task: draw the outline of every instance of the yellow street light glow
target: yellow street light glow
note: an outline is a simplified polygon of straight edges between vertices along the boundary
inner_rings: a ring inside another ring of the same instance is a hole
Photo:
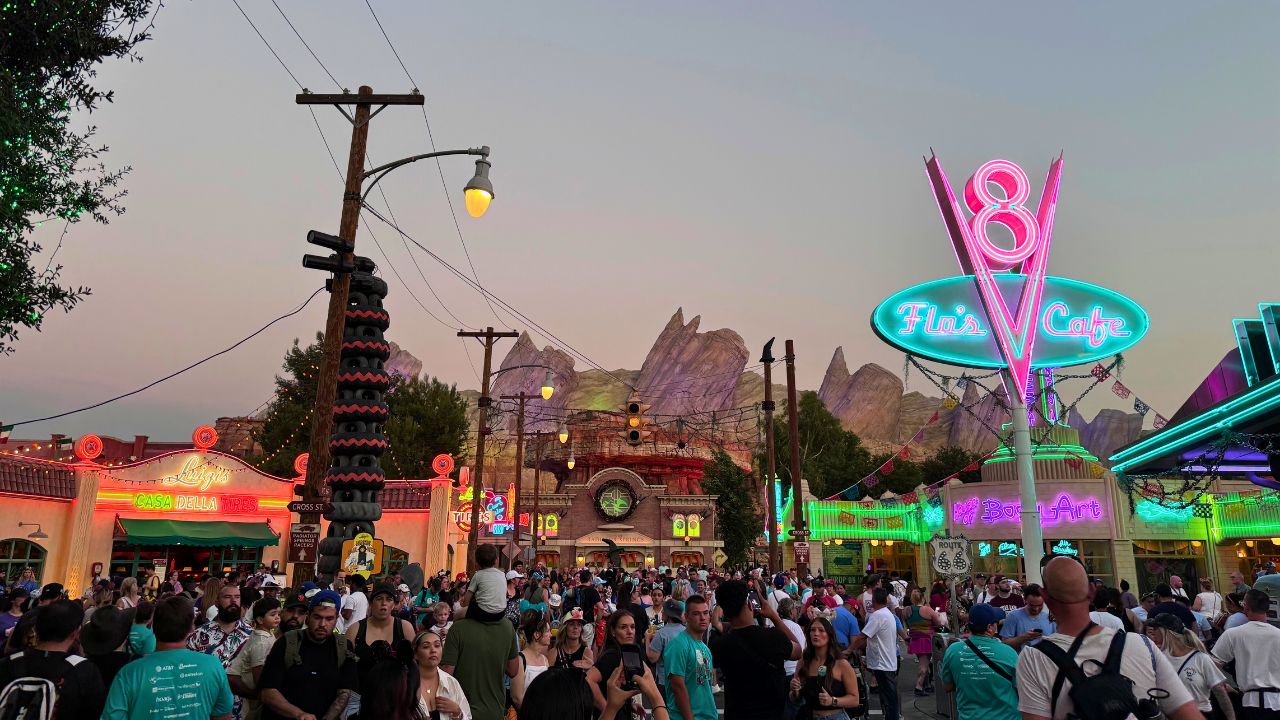
[[[877,539],[872,539],[871,541],[870,539],[870,544],[874,547],[879,545],[880,541]]]
[[[544,381],[541,388],[541,397],[545,400],[550,400],[554,393],[554,389],[551,372],[547,371],[544,377]]]
[[[491,164],[486,157],[476,160],[475,173],[464,189],[465,203],[469,214],[474,218],[479,218],[485,214],[494,196],[493,187],[488,175]]]
[[[893,540],[885,540],[885,544],[888,548],[889,547],[893,546],[894,542]]]
[[[836,545],[842,545],[844,540],[840,538],[836,538],[834,541]]]
[[[567,465],[568,469],[572,470],[576,463],[576,461],[573,455],[570,455],[567,461]]]
[[[558,438],[560,443],[563,444],[567,442],[569,437],[569,432],[566,425],[562,422],[559,427]]]

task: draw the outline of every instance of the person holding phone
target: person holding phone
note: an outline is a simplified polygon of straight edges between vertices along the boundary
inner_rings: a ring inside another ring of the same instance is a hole
[[[608,616],[604,631],[605,639],[604,646],[596,658],[595,665],[587,672],[586,676],[598,711],[603,711],[607,701],[607,680],[617,668],[623,665],[623,650],[633,648],[639,653],[639,647],[636,643],[636,622],[631,613],[625,610],[618,610]]]
[[[1049,618],[1045,606],[1042,588],[1036,584],[1029,584],[1024,589],[1024,606],[1008,613],[998,634],[1005,644],[1020,652],[1023,646],[1029,642],[1036,641],[1055,632],[1056,626]]]
[[[758,576],[752,578],[754,595],[742,581],[729,581],[721,584],[717,591],[718,604],[730,629],[711,643],[714,666],[723,670],[725,683],[725,718],[771,720],[783,717],[786,695],[785,661],[799,661],[801,654],[800,638],[791,636],[791,632],[771,605],[759,602],[758,598],[765,596],[763,583]],[[771,621],[772,627],[763,627],[756,622],[759,616]]]

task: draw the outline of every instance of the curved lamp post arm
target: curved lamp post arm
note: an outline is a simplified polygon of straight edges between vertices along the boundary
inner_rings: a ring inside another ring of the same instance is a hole
[[[420,160],[455,155],[469,155],[487,158],[490,153],[489,145],[478,148],[472,148],[464,150],[452,150],[427,153],[408,157],[370,169],[364,173],[361,178],[362,182],[372,177],[373,179],[364,190],[361,198],[362,204],[374,187],[389,173],[400,167]]]
[[[523,364],[497,370],[498,371],[491,372],[490,377],[491,379],[503,373],[513,370],[531,368],[541,368],[549,371],[557,375],[560,375],[555,369],[549,366],[541,364]]]

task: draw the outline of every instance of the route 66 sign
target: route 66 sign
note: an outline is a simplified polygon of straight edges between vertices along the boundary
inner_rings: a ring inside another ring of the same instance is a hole
[[[952,536],[940,535],[930,541],[933,559],[932,564],[935,573],[944,576],[959,576],[966,575],[971,571],[972,567],[970,552],[970,541],[964,536]]]

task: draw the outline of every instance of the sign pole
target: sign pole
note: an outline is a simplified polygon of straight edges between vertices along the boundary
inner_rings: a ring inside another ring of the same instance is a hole
[[[1023,389],[1016,388],[1016,384],[1007,372],[1005,379],[1010,401],[1015,455],[1021,505],[1020,520],[1024,557],[1023,564],[1027,583],[1042,584],[1041,568],[1040,564],[1044,553],[1043,532],[1038,510],[1029,422]]]

